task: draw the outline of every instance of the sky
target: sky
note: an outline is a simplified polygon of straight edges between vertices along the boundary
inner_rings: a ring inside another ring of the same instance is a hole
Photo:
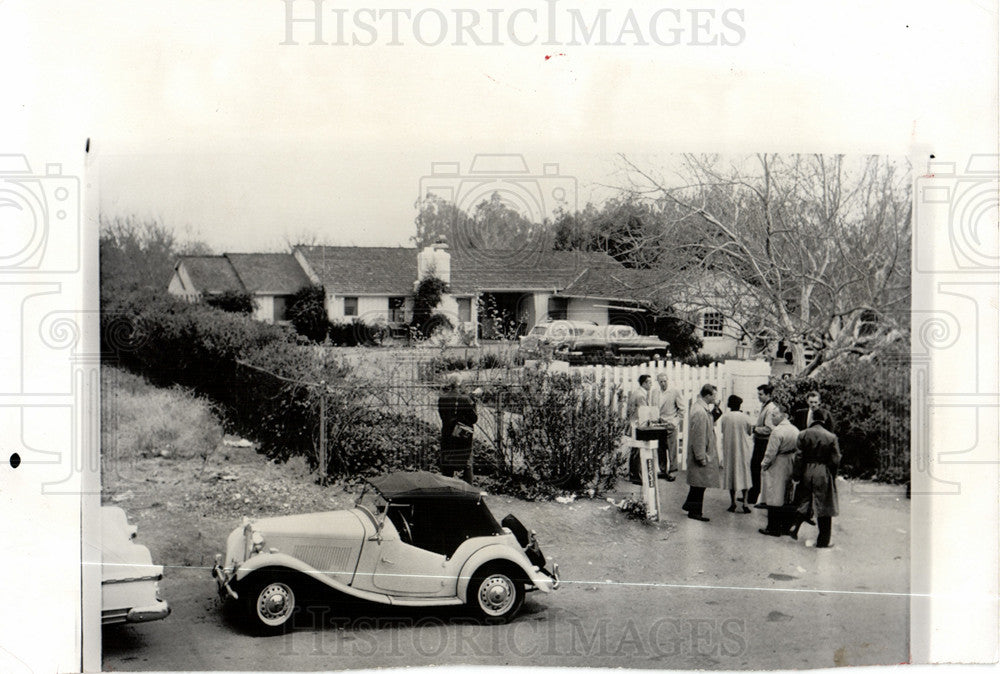
[[[155,219],[174,231],[181,241],[197,239],[218,252],[244,252],[287,249],[287,241],[312,238],[332,245],[412,245],[409,239],[415,232],[416,199],[429,191],[442,195],[449,189],[454,199],[468,208],[495,190],[521,211],[551,217],[554,207],[581,208],[589,201],[598,202],[617,192],[610,186],[622,184],[621,160],[613,155],[592,155],[570,152],[530,155],[481,153],[471,174],[476,153],[413,148],[404,153],[341,147],[325,151],[280,147],[256,152],[192,154],[186,152],[100,156],[98,168],[101,216],[107,219],[132,216],[145,220]],[[525,168],[522,173],[490,172],[491,167],[506,169],[512,159]]]

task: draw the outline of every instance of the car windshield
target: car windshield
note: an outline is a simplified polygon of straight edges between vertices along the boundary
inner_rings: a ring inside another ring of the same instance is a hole
[[[611,331],[611,337],[620,339],[623,338],[630,338],[638,335],[632,326],[614,326]]]
[[[377,522],[380,520],[386,511],[387,502],[378,492],[369,487],[365,487],[355,504],[356,507],[367,512]]]
[[[545,334],[546,330],[546,326],[540,325],[533,328],[529,333],[530,336],[541,336]]]

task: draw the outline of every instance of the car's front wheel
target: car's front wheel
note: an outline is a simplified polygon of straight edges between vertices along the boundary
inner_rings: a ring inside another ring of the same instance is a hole
[[[259,634],[269,635],[282,633],[290,627],[297,607],[297,601],[293,583],[289,573],[273,572],[263,572],[250,577],[240,590],[240,595],[244,602],[244,613],[251,630]]]
[[[480,568],[472,578],[467,591],[467,603],[478,617],[489,621],[506,622],[513,618],[523,603],[525,595],[524,582],[508,565],[492,564]]]

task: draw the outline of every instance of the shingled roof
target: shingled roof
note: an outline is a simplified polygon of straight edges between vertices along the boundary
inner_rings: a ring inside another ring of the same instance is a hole
[[[231,253],[226,255],[246,289],[251,293],[282,295],[291,295],[310,284],[310,279],[291,253]]]
[[[617,269],[603,269],[587,268],[569,284],[556,294],[560,296],[623,300],[629,300],[637,302],[653,302],[664,299],[664,295],[669,292],[670,284],[666,275],[660,271],[632,269],[621,267]]]
[[[214,294],[229,291],[243,291],[244,287],[238,275],[227,257],[223,255],[214,256],[183,256],[178,260],[178,265],[182,264],[196,291],[205,294]]]
[[[619,263],[605,253],[576,251],[558,251],[530,252],[511,250],[486,250],[482,251],[456,251],[451,254],[451,287],[453,293],[460,294],[482,291],[499,291],[556,290],[565,287],[588,268],[604,270],[624,269]]]
[[[398,247],[318,246],[300,246],[295,249],[301,253],[322,284],[330,293],[355,295],[374,294],[385,295],[408,295],[413,292],[417,271],[417,249]]]

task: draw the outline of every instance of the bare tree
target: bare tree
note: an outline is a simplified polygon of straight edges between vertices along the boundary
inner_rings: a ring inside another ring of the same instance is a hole
[[[740,162],[725,162],[718,157],[685,155],[678,173],[681,181],[672,183],[622,156],[631,176],[628,191],[681,208],[683,214],[661,232],[690,263],[664,272],[661,282],[674,296],[695,307],[720,311],[750,339],[786,342],[792,350],[797,367],[802,368],[806,349],[814,349],[816,358],[800,373],[809,374],[819,365],[849,351],[864,353],[905,334],[910,298],[910,192],[909,167],[879,156],[850,160],[842,156],[762,155]]]

